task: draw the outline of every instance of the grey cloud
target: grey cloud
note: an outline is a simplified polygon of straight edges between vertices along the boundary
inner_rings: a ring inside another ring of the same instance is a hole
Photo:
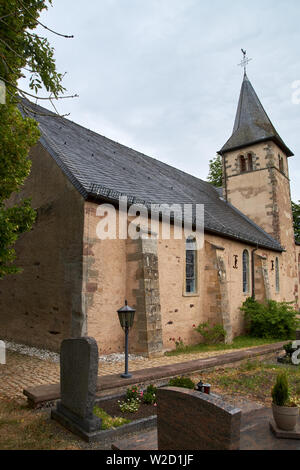
[[[43,15],[43,21],[51,27],[64,32],[72,32],[75,36],[74,40],[66,40],[47,34],[56,51],[58,69],[68,72],[65,82],[69,92],[79,93],[80,99],[59,103],[60,112],[71,112],[71,119],[98,132],[202,178],[206,179],[209,161],[226,141],[232,130],[242,78],[242,71],[237,65],[241,59],[240,48],[246,48],[253,60],[249,65],[249,77],[261,100],[281,136],[297,156],[289,160],[293,200],[300,200],[300,164],[297,155],[300,149],[300,105],[292,104],[291,82],[300,79],[300,65],[298,57],[300,4],[298,0],[270,0],[236,1],[212,0],[208,2],[195,0],[93,0],[83,3],[78,0],[53,1],[53,7]]]

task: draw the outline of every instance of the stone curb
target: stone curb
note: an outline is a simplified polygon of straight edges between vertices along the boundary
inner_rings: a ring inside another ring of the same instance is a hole
[[[55,420],[71,432],[78,436],[87,442],[103,442],[110,441],[113,439],[125,437],[129,435],[140,431],[144,431],[154,429],[157,425],[157,416],[155,415],[145,418],[140,419],[116,428],[106,430],[102,430],[95,432],[91,433],[81,432],[78,426],[73,426],[72,422],[71,422],[62,415],[57,415],[55,408],[51,412],[51,418],[53,419],[55,414]]]
[[[237,362],[251,358],[272,353],[281,350],[286,341],[275,343],[227,353],[221,355],[179,363],[172,364],[145,369],[133,371],[131,379],[122,379],[119,374],[114,374],[103,376],[98,376],[97,391],[109,393],[130,385],[141,384],[165,378],[170,378],[176,376],[198,372],[214,367]],[[23,393],[27,398],[30,406],[35,408],[46,402],[52,402],[60,398],[60,384],[40,385],[24,389]]]

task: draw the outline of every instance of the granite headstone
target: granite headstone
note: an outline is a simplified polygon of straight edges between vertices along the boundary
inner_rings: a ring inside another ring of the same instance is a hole
[[[56,410],[52,410],[51,417],[59,422],[72,431],[84,437],[101,429],[101,420],[93,414],[93,411],[97,387],[98,365],[98,349],[97,344],[94,338],[86,337],[64,340],[61,345],[60,362],[60,373],[61,399],[57,404]]]
[[[157,416],[158,450],[235,450],[239,449],[240,443],[240,432],[241,410],[233,407],[223,401],[218,397],[212,395],[208,395],[198,391],[175,387],[158,388],[157,395]]]

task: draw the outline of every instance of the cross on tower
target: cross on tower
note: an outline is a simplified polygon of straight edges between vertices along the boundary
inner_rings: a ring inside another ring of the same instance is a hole
[[[242,67],[244,67],[244,75],[246,75],[246,68],[248,64],[252,59],[247,57],[247,55],[246,50],[241,49],[243,55],[243,59],[242,60],[238,65]]]

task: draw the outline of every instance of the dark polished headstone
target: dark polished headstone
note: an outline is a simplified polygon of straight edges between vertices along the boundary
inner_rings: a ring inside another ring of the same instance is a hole
[[[198,391],[175,387],[164,387],[157,390],[157,421],[158,443],[158,450],[235,450],[239,449],[240,441],[240,432],[241,410],[233,407],[227,404],[219,398],[213,395],[208,395]]]
[[[84,437],[101,429],[101,420],[93,414],[94,405],[97,388],[98,364],[98,349],[97,344],[94,338],[86,337],[64,340],[61,345],[60,362],[60,377],[61,399],[57,404],[57,408],[51,412],[51,417],[58,421],[72,431]]]

